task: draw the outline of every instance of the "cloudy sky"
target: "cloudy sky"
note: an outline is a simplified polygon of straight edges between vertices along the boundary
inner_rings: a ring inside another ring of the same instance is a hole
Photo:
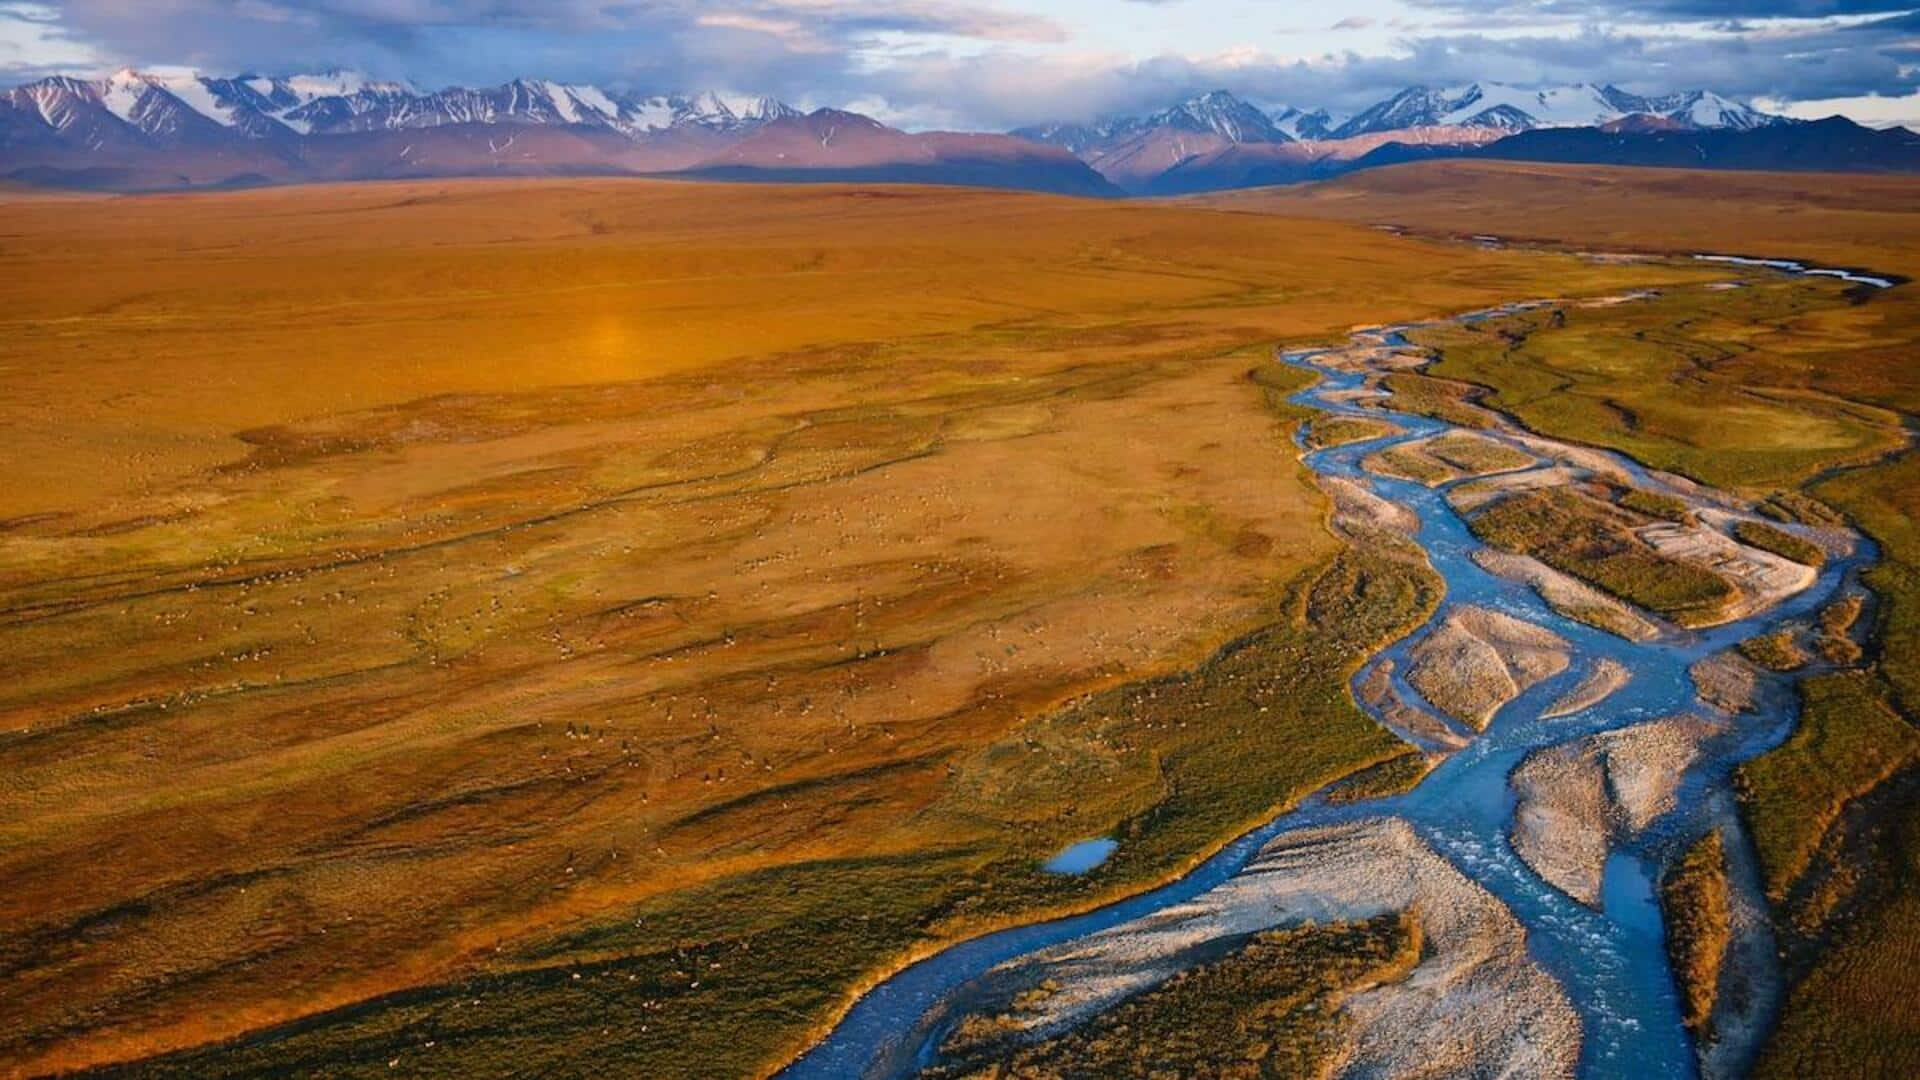
[[[0,0],[0,78],[10,83],[54,72],[94,73],[123,65],[188,65],[215,72],[294,72],[340,65],[429,85],[490,83],[525,74],[639,90],[705,89],[775,94],[800,105],[847,105],[908,126],[1004,127],[1157,108],[1187,94],[1221,86],[1266,105],[1296,103],[1350,112],[1410,84],[1608,82],[1645,93],[1704,87],[1806,117],[1842,112],[1868,124],[1920,123],[1920,0],[1370,0],[1337,4],[1206,0],[457,0]]]

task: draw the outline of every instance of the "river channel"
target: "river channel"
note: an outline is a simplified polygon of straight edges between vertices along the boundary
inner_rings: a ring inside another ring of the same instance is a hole
[[[1490,573],[1472,558],[1482,545],[1447,498],[1451,483],[1432,487],[1367,471],[1361,462],[1384,448],[1453,431],[1452,425],[1366,399],[1368,372],[1327,363],[1337,349],[1284,352],[1277,361],[1313,371],[1318,380],[1293,400],[1324,412],[1389,420],[1401,430],[1389,436],[1302,453],[1317,475],[1348,479],[1418,516],[1414,538],[1445,585],[1445,598],[1429,622],[1373,656],[1355,677],[1356,688],[1383,662],[1404,674],[1413,645],[1461,604],[1490,609],[1549,630],[1570,645],[1571,664],[1503,705],[1481,733],[1459,727],[1464,745],[1447,753],[1416,787],[1400,795],[1338,805],[1314,797],[1228,845],[1178,881],[1076,916],[1010,928],[959,943],[900,970],[864,994],[829,1035],[780,1074],[790,1079],[907,1076],[931,1064],[957,1019],[952,1004],[968,984],[1000,965],[1134,923],[1204,896],[1240,874],[1267,844],[1289,832],[1384,816],[1406,822],[1431,850],[1500,901],[1524,929],[1528,953],[1558,984],[1580,1018],[1580,1075],[1686,1077],[1700,1072],[1665,953],[1656,884],[1662,865],[1709,829],[1722,829],[1736,903],[1754,913],[1730,963],[1747,963],[1746,1022],[1724,1037],[1710,1072],[1743,1072],[1779,1001],[1753,853],[1731,795],[1731,770],[1786,738],[1796,718],[1788,676],[1762,676],[1759,710],[1727,722],[1688,764],[1672,808],[1611,850],[1597,906],[1582,903],[1553,886],[1516,854],[1511,839],[1517,800],[1509,777],[1528,754],[1593,734],[1675,715],[1711,714],[1688,671],[1699,661],[1788,622],[1810,618],[1848,585],[1874,552],[1864,537],[1842,544],[1807,586],[1743,619],[1693,631],[1664,624],[1651,640],[1635,641],[1566,618],[1525,583]],[[1606,659],[1632,674],[1621,688],[1589,708],[1549,720],[1541,714]],[[1622,455],[1604,452],[1605,461],[1640,487],[1697,501],[1721,497],[1647,469]],[[1407,350],[1408,324],[1360,332],[1345,349]],[[1884,279],[1781,263],[1761,271],[1844,277],[1858,287],[1881,287]],[[1466,323],[1541,305],[1519,304],[1457,317]],[[1489,433],[1538,452],[1511,428]],[[1397,673],[1394,682],[1405,701],[1422,703]],[[1581,447],[1584,461],[1604,453]]]

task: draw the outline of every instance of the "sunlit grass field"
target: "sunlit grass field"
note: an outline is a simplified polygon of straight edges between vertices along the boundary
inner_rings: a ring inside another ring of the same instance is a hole
[[[974,191],[545,181],[356,186],[179,197],[0,202],[0,446],[9,465],[0,524],[0,881],[0,1069],[31,1073],[184,1053],[147,1069],[199,1076],[278,1070],[580,1076],[617,1066],[651,1076],[763,1072],[800,1048],[864,982],[939,941],[1037,911],[1071,908],[1166,877],[1304,792],[1403,753],[1344,693],[1352,665],[1432,604],[1432,586],[1413,565],[1340,545],[1291,445],[1293,376],[1270,363],[1273,344],[1332,340],[1357,323],[1450,313],[1516,297],[1702,279],[1696,268],[1622,267],[1408,240],[1349,225]],[[1083,879],[1043,875],[1037,864],[1064,843],[1106,833],[1123,841],[1112,863]]]

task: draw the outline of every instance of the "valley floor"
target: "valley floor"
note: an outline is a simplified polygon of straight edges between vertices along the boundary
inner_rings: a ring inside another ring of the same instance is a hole
[[[1180,875],[1249,827],[1344,777],[1351,796],[1405,788],[1423,733],[1380,727],[1347,689],[1365,660],[1424,621],[1441,600],[1432,572],[1355,537],[1364,490],[1314,486],[1289,436],[1313,411],[1288,399],[1312,380],[1268,351],[1523,298],[1668,290],[1648,302],[1516,316],[1478,338],[1436,340],[1437,366],[1381,376],[1444,410],[1483,404],[1412,380],[1467,380],[1538,434],[1609,447],[1805,524],[1829,508],[1879,545],[1862,620],[1762,650],[1858,647],[1803,683],[1800,732],[1737,777],[1769,912],[1787,950],[1785,1006],[1761,1067],[1787,1073],[1833,1054],[1880,1073],[1915,1029],[1901,970],[1913,832],[1899,825],[1915,701],[1915,457],[1900,452],[1916,401],[1910,288],[1860,301],[1830,283],[1705,290],[1728,269],[1393,236],[1376,222],[1452,234],[1457,206],[1576,207],[1602,191],[1453,170],[1428,205],[1333,185],[1276,214],[913,188],[776,188],[572,181],[381,185],[172,198],[0,202],[0,443],[15,474],[0,509],[0,691],[0,966],[0,1069],[19,1074],[116,1065],[139,1075],[527,1075],[746,1075],[773,1070],[822,1035],[862,986],[949,941],[1135,892]],[[1920,262],[1900,193],[1818,197],[1744,176],[1786,207],[1787,254],[1914,275]],[[1348,910],[1332,965],[1317,939],[1257,937],[1330,1001],[1356,980],[1391,980],[1424,927]],[[1624,579],[1583,564],[1550,569],[1664,618],[1714,620],[1756,594],[1651,560]],[[1636,247],[1760,251],[1708,181],[1660,182]],[[1432,444],[1392,468],[1501,472],[1486,446]],[[1518,686],[1516,640],[1473,622],[1455,644]],[[1120,841],[1111,860],[1079,877],[1039,869],[1062,846],[1097,835]],[[1247,973],[1218,957],[1183,995],[1250,994]],[[1455,686],[1459,715],[1428,730],[1471,741],[1486,687]],[[1274,1031],[1326,1035],[1283,1010]]]
[[[1306,791],[1402,752],[1343,692],[1349,665],[1432,603],[1424,583],[1344,554],[1287,441],[1298,377],[1270,371],[1267,342],[1316,339],[1382,313],[1416,318],[1543,288],[1616,289],[1629,274],[1579,261],[1414,244],[1351,226],[1247,221],[1207,211],[927,189],[549,182],[376,185],[186,197],[4,203],[0,420],[12,482],[0,497],[0,718],[0,873],[2,1061],[21,1074],[154,1058],[141,1072],[386,1071],[390,1062],[466,1075],[589,1072],[620,1064],[656,1075],[756,1072],[800,1048],[857,985],[930,944],[1035,911],[1075,908],[1167,876]],[[1126,841],[1100,873],[1064,879],[1038,867],[1065,843],[1110,831]]]

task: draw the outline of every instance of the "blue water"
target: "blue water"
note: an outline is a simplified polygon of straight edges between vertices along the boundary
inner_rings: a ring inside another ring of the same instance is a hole
[[[1082,841],[1069,846],[1044,863],[1042,869],[1051,873],[1073,875],[1082,874],[1103,864],[1118,847],[1117,841],[1107,838],[1097,838]]]
[[[1684,775],[1678,807],[1615,851],[1606,866],[1599,911],[1580,904],[1545,882],[1512,851],[1507,837],[1516,803],[1508,773],[1530,752],[1599,731],[1702,708],[1687,670],[1693,663],[1778,623],[1814,613],[1874,551],[1864,541],[1847,557],[1830,559],[1814,585],[1757,617],[1701,631],[1674,631],[1646,644],[1630,642],[1558,615],[1525,586],[1490,575],[1469,558],[1480,545],[1440,490],[1361,472],[1359,460],[1387,446],[1452,429],[1436,420],[1329,400],[1329,395],[1361,386],[1364,377],[1316,366],[1323,350],[1288,353],[1283,361],[1315,371],[1321,380],[1293,400],[1328,412],[1390,418],[1404,430],[1394,436],[1308,453],[1304,461],[1319,474],[1351,478],[1419,516],[1417,539],[1447,587],[1437,621],[1456,603],[1488,606],[1553,630],[1571,644],[1577,661],[1566,671],[1531,688],[1500,711],[1486,730],[1405,794],[1356,804],[1330,805],[1316,798],[1237,839],[1190,873],[1165,886],[1080,915],[1007,929],[954,945],[891,976],[861,998],[829,1036],[780,1074],[789,1079],[905,1076],[934,1062],[938,1045],[957,1018],[944,1008],[958,989],[1001,963],[1135,920],[1200,895],[1234,876],[1274,837],[1291,830],[1384,815],[1406,819],[1436,852],[1503,901],[1527,930],[1530,952],[1561,984],[1583,1021],[1582,1076],[1691,1077],[1698,1071],[1666,960],[1655,883],[1658,864],[1713,826],[1728,829],[1736,851],[1747,850],[1728,789],[1732,767],[1784,740],[1795,718],[1782,678],[1768,676],[1767,707],[1706,744],[1700,761]],[[1544,721],[1539,714],[1604,658],[1614,658],[1631,672],[1631,681],[1605,701],[1571,716]],[[1045,865],[1048,870],[1083,873],[1113,852],[1111,839],[1076,844]],[[1369,664],[1392,660],[1404,671],[1407,650],[1428,628],[1420,628],[1383,650]],[[1624,456],[1611,455],[1615,465],[1655,491],[1664,486],[1660,478]],[[1512,305],[1461,317],[1468,322],[1531,306]],[[1387,344],[1405,344],[1401,327],[1382,331]],[[1420,697],[1400,681],[1404,699],[1418,705]]]

